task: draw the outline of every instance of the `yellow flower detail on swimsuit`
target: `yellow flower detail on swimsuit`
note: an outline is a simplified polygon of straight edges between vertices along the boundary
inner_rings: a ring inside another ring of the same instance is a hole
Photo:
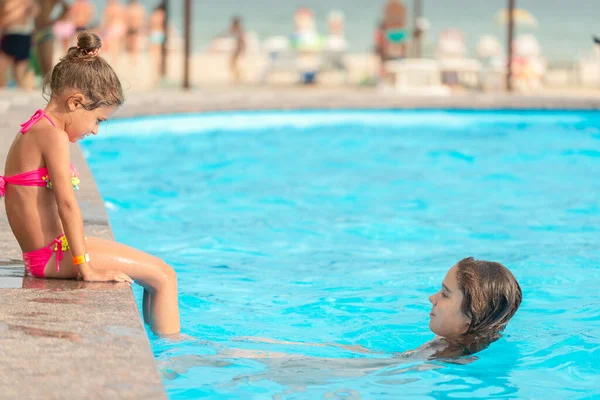
[[[46,183],[46,187],[50,189],[52,189],[52,184],[48,175],[47,175],[43,177],[42,176],[42,181],[43,179]]]
[[[73,175],[71,179],[71,182],[75,190],[79,190],[80,179],[77,175]],[[41,178],[46,182],[46,187],[50,189],[54,188],[53,187],[52,183],[48,175],[45,176]]]
[[[80,180],[78,176],[74,176],[71,178],[72,184],[75,190],[79,190],[79,188]]]
[[[66,236],[62,236],[61,241],[61,245],[63,253],[65,251],[71,250],[70,249]],[[53,247],[53,251],[57,251],[57,245],[56,243]]]

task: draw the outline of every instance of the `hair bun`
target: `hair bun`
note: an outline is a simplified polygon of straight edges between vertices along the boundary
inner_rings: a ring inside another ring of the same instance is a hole
[[[89,31],[83,31],[78,34],[77,39],[77,48],[83,53],[87,55],[92,55],[96,54],[101,49],[102,45],[102,41],[98,35]]]

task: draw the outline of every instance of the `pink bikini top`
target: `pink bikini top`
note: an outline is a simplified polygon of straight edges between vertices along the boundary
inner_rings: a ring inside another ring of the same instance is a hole
[[[4,197],[7,184],[26,186],[35,186],[46,187],[52,190],[52,184],[46,166],[38,169],[22,173],[8,177],[0,176],[0,196]],[[43,110],[39,109],[35,113],[29,120],[21,125],[20,133],[24,134],[36,123],[43,118],[46,118],[54,127],[55,125],[53,122]],[[80,182],[78,172],[71,163],[71,179],[74,189],[78,191]]]

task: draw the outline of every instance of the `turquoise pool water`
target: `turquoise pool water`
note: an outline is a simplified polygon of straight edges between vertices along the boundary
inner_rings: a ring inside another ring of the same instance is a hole
[[[183,332],[195,339],[176,343],[151,337],[154,353],[170,399],[220,398],[343,399],[412,398],[505,398],[588,399],[600,396],[600,142],[600,113],[584,112],[308,111],[290,112],[225,113],[115,120],[103,127],[99,136],[82,144],[106,205],[116,239],[166,259],[178,271]],[[437,291],[448,268],[467,255],[501,262],[511,269],[523,288],[524,302],[502,338],[465,365],[439,362],[403,362],[392,358],[395,353],[414,348],[434,337],[428,329],[429,295]],[[255,342],[248,337],[318,344],[323,346]],[[361,345],[378,353],[362,354],[332,344]],[[285,353],[277,358],[256,358],[262,352]]]

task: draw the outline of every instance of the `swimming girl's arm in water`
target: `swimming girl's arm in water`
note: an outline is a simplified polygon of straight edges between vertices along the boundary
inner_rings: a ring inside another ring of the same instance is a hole
[[[315,343],[299,342],[285,341],[267,338],[255,337],[239,337],[235,340],[243,341],[263,343],[294,345],[306,346],[315,347],[328,347],[328,346],[341,348],[352,351],[357,353],[370,354],[375,354],[380,352],[373,351],[359,345],[344,345],[336,343]]]

